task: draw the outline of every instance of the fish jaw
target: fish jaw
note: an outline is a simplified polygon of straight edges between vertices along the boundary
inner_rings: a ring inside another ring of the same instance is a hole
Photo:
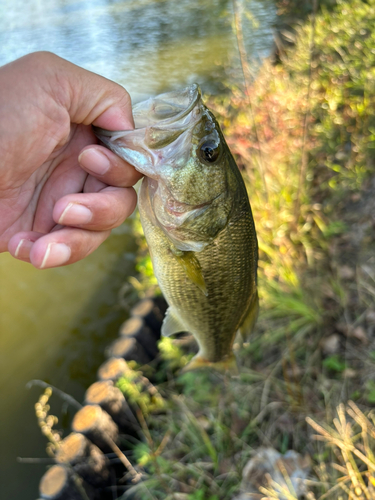
[[[153,225],[160,228],[168,239],[172,248],[179,251],[184,252],[192,251],[195,252],[200,252],[209,244],[211,240],[206,238],[202,238],[199,234],[190,234],[185,236],[183,231],[184,223],[191,221],[202,215],[207,211],[211,209],[210,203],[196,206],[180,203],[172,198],[174,204],[170,210],[168,207],[168,202],[165,201],[169,195],[165,190],[163,183],[159,183],[152,179],[145,177],[142,182],[141,188],[138,201],[141,212],[141,223],[144,218],[142,213],[147,214],[147,218],[151,220]],[[176,203],[179,203],[179,211],[176,211]],[[151,249],[152,244],[148,243]]]
[[[167,93],[134,106],[135,130],[111,132],[95,129],[96,134],[106,146],[131,164],[148,179],[149,187],[150,204],[156,224],[165,232],[174,247],[181,251],[200,251],[213,241],[217,234],[226,224],[232,208],[233,190],[233,174],[228,166],[230,153],[222,136],[215,118],[203,104],[198,86],[194,84],[180,92]],[[219,151],[218,161],[204,161],[202,150],[207,145]]]
[[[106,146],[132,165],[140,172],[148,177],[159,180],[162,170],[177,168],[185,166],[190,155],[192,131],[200,119],[205,108],[202,102],[199,87],[194,84],[181,91],[165,93],[155,98],[151,98],[134,106],[133,111],[135,130],[108,131],[97,127],[93,127],[95,134]]]

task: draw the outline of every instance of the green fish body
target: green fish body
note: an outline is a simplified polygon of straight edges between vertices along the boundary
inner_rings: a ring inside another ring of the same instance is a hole
[[[139,195],[139,207],[142,225],[149,248],[156,277],[169,306],[162,328],[162,335],[169,335],[183,331],[191,332],[199,345],[199,351],[186,369],[211,366],[222,371],[236,369],[232,348],[238,329],[251,329],[257,319],[258,301],[256,278],[258,251],[255,227],[244,182],[214,116],[203,104],[198,86],[193,85],[182,91],[164,94],[139,104],[133,110],[136,127],[135,131],[97,131],[98,137],[111,149],[145,175]]]

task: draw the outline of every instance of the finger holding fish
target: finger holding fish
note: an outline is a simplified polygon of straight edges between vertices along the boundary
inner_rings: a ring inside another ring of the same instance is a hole
[[[143,175],[135,169],[132,165],[125,161],[120,157],[101,145],[91,145],[82,149],[78,158],[81,167],[101,181],[106,184],[119,187],[132,187]]]

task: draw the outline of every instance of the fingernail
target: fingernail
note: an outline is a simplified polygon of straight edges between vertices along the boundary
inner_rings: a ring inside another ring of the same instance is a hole
[[[71,255],[71,249],[67,245],[60,243],[50,243],[48,246],[41,265],[39,269],[43,269],[47,267],[56,267],[61,265],[67,262]]]
[[[108,158],[104,154],[100,152],[95,149],[87,149],[79,155],[78,159],[81,165],[86,169],[95,174],[100,175],[105,174],[110,167],[110,162]]]
[[[90,209],[85,206],[78,203],[70,202],[66,207],[60,217],[58,223],[63,225],[66,224],[85,224],[91,221],[93,215]]]
[[[15,251],[15,257],[20,259],[24,258],[28,258],[33,242],[26,239],[21,239]]]

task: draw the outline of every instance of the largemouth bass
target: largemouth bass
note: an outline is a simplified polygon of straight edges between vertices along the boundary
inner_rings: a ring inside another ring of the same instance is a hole
[[[256,320],[258,311],[257,276],[258,247],[254,222],[244,182],[215,118],[203,103],[198,85],[192,85],[182,91],[166,93],[137,104],[133,109],[136,130],[112,132],[96,129],[96,133],[105,145],[144,174],[139,197],[139,207],[142,225],[149,248],[156,277],[169,306],[162,328],[162,334],[167,336],[184,331],[191,332],[199,345],[199,351],[186,368],[193,369],[205,366],[211,366],[221,371],[237,369],[232,349],[236,333],[240,329],[251,330]]]

